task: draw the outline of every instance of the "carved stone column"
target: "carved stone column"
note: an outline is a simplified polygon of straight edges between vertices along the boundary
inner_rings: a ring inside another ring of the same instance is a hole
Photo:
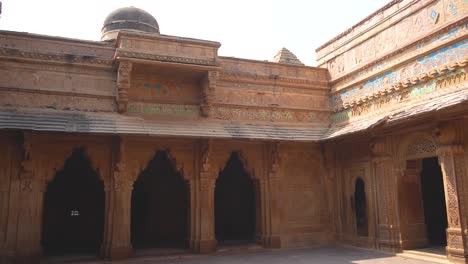
[[[118,70],[117,81],[117,100],[118,112],[120,113],[124,113],[127,111],[128,97],[128,89],[129,91],[131,84],[131,82],[132,62],[122,61],[119,64]]]
[[[215,224],[214,205],[215,177],[211,173],[207,173],[203,172],[205,173],[201,173],[200,186],[199,185],[200,191],[200,234],[199,253],[206,253],[214,251],[216,247],[217,242],[215,236]]]
[[[262,233],[262,246],[269,248],[281,248],[280,225],[280,217],[278,205],[279,185],[279,143],[275,142],[267,145],[266,150],[268,165],[267,175],[266,175],[265,179],[259,179],[259,187],[261,208],[262,225],[261,229]]]
[[[444,145],[439,147],[438,152],[439,162],[442,168],[448,221],[447,236],[447,245],[446,249],[448,259],[453,262],[465,263],[468,262],[468,253],[467,218],[467,211],[468,207],[465,186],[466,186],[467,176],[465,166],[465,159],[463,147],[456,144],[454,145]]]
[[[39,261],[41,254],[41,247],[40,243],[41,239],[43,200],[46,185],[44,181],[38,178],[38,174],[33,169],[32,155],[31,153],[32,149],[31,134],[25,134],[24,141],[24,159],[21,164],[22,170],[19,176],[19,185],[18,206],[17,210],[18,214],[18,226],[16,239],[15,258],[17,263],[33,263]]]
[[[120,139],[118,143],[119,147],[117,151],[118,160],[119,162],[115,165],[109,188],[106,188],[106,196],[109,200],[106,204],[105,230],[104,239],[101,250],[103,257],[112,260],[123,259],[128,257],[132,254],[131,235],[131,199],[133,187],[133,180],[127,167],[125,162],[124,153],[125,152],[123,139]]]
[[[372,163],[376,182],[377,206],[377,212],[378,218],[377,223],[378,247],[382,249],[394,252],[398,252],[401,251],[401,233],[399,224],[398,205],[398,184],[399,170],[396,169],[395,163],[391,157],[390,142],[380,139],[382,140],[376,140],[371,144],[371,148],[373,155]]]

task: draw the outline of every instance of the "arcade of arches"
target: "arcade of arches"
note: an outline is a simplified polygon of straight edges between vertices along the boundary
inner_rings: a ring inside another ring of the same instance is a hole
[[[435,246],[447,246],[447,254],[452,260],[463,258],[465,235],[462,231],[467,221],[462,209],[467,205],[463,193],[467,187],[466,172],[467,161],[464,137],[466,121],[434,125],[429,134],[423,131],[379,137],[303,144],[253,141],[91,136],[38,133],[2,132],[0,139],[6,154],[1,160],[0,235],[6,249],[29,258],[45,255],[95,254],[110,259],[126,258],[136,250],[147,248],[181,248],[201,253],[213,252],[218,245],[256,243],[264,247],[295,247],[343,243],[398,252],[402,250]]]

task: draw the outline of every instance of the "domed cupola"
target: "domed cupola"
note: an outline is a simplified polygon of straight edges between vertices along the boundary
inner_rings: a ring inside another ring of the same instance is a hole
[[[159,26],[156,20],[152,15],[145,11],[141,9],[134,7],[124,7],[116,10],[109,14],[105,20],[101,33],[102,33],[101,40],[106,41],[111,40],[115,40],[119,31],[122,30],[129,31],[150,33],[159,34]]]

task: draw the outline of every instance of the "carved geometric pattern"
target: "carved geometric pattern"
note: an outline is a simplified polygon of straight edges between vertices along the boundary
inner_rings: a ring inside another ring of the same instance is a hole
[[[406,153],[407,156],[417,156],[427,154],[435,154],[437,147],[432,140],[423,137],[419,137],[421,138],[416,139],[412,144],[408,146]]]

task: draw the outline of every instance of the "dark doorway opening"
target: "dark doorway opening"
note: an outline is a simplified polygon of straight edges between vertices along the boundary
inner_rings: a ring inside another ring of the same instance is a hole
[[[424,215],[428,241],[430,246],[446,246],[446,240],[447,218],[444,189],[443,178],[441,169],[438,163],[438,159],[435,157],[433,158],[426,158],[422,160],[421,182],[424,210]]]
[[[93,254],[97,255],[102,241],[104,220],[104,204],[105,196],[104,187],[102,182],[97,174],[93,169],[90,162],[85,155],[83,149],[77,149],[72,153],[71,157],[66,160],[63,170],[57,173],[52,181],[48,184],[44,199],[43,223],[42,236],[42,245],[44,254],[50,256],[56,256],[74,254]]]
[[[131,219],[131,240],[134,248],[139,249],[160,247],[161,248],[182,248],[186,247],[186,240],[188,232],[188,197],[186,185],[182,177],[176,170],[166,152],[162,151],[158,151],[149,163],[147,167],[140,175],[134,185],[132,196]]]
[[[224,169],[220,174],[216,182],[215,195],[215,230],[216,238],[220,243],[229,244],[244,243],[253,242],[255,237],[255,198],[254,187],[250,175],[245,171],[237,153],[233,153]]]
[[[358,236],[368,236],[368,224],[367,209],[366,200],[365,185],[364,181],[360,178],[358,178],[355,183],[354,204],[355,202],[355,213],[357,233]]]

